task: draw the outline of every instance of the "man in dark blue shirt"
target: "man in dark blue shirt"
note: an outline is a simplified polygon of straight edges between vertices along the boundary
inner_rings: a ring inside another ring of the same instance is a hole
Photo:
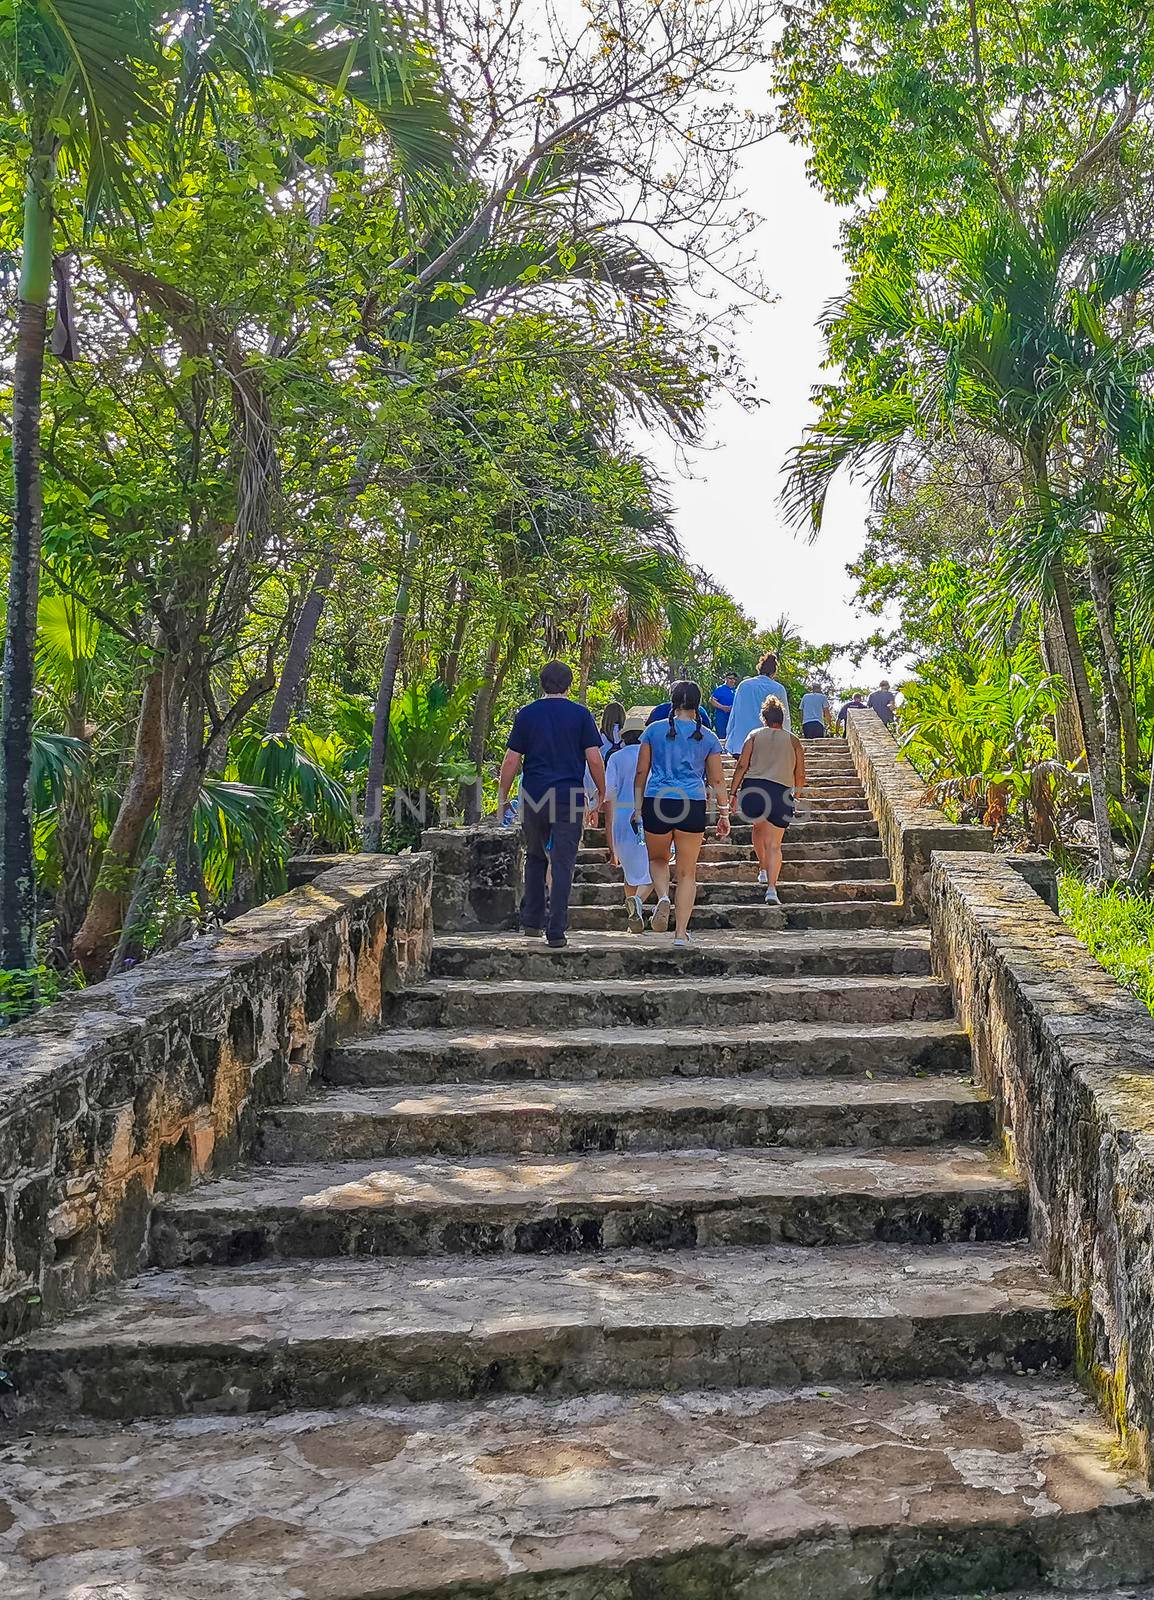
[[[593,824],[605,798],[605,771],[598,728],[588,710],[567,697],[573,678],[572,670],[562,662],[548,662],[539,674],[543,697],[522,708],[514,720],[499,778],[498,817],[503,824],[507,821],[510,789],[521,772],[521,819],[526,849],[525,886],[520,912],[523,931],[531,935],[544,931],[550,948],[564,947],[574,867],[585,818],[585,770],[587,766],[598,798],[588,820]],[[552,870],[547,903],[546,880]]]

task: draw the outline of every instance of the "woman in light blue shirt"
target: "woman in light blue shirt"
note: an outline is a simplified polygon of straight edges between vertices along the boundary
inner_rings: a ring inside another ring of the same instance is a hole
[[[701,689],[695,682],[683,681],[673,685],[668,719],[648,726],[641,739],[634,790],[633,824],[644,828],[651,877],[658,896],[650,927],[658,933],[668,930],[671,911],[669,892],[671,847],[677,846],[677,874],[674,945],[681,948],[689,942],[688,926],[696,896],[696,868],[707,823],[707,789],[712,789],[719,802],[718,838],[725,839],[730,832],[728,799],[722,765],[721,743],[701,718]]]
[[[777,656],[771,651],[759,658],[757,675],[743,680],[737,688],[727,727],[726,746],[731,753],[739,754],[749,733],[761,727],[761,708],[767,698],[775,697],[782,703],[784,714],[784,728],[790,733],[792,729],[787,690],[774,676],[778,668]]]

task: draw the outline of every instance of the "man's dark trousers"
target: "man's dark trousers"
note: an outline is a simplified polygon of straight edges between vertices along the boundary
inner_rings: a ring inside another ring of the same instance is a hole
[[[564,936],[568,924],[569,904],[576,859],[584,824],[584,812],[580,796],[576,800],[555,791],[534,800],[522,796],[521,817],[526,853],[524,894],[521,905],[521,925],[528,929],[544,929],[548,939],[555,940]],[[551,868],[551,877],[546,910],[546,880]]]

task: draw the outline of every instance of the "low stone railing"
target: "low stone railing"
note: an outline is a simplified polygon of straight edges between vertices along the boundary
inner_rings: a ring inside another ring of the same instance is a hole
[[[847,739],[854,765],[876,819],[899,899],[913,913],[924,912],[929,896],[930,857],[935,850],[993,851],[992,830],[981,826],[955,824],[926,798],[926,785],[912,767],[899,756],[896,740],[873,711],[865,708],[847,714]]]
[[[218,931],[54,1004],[25,1023],[0,1033],[0,1338],[9,1338],[41,1319],[67,1309],[141,1263],[153,1191],[178,1188],[227,1168],[250,1149],[259,1108],[301,1098],[319,1069],[331,1037],[380,1019],[383,995],[425,975],[430,950],[432,863],[428,857],[349,856],[307,885],[247,913]]]
[[[523,835],[519,826],[504,828],[490,822],[467,826],[430,829],[423,832],[420,846],[434,857],[433,914],[437,932],[461,932],[488,929],[513,928],[517,923],[523,871]]]
[[[976,1079],[994,1100],[1008,1155],[1029,1186],[1032,1228],[1048,1266],[1076,1306],[1079,1353],[1083,1371],[1138,1462],[1150,1473],[1154,1409],[1154,1017],[1117,983],[1013,869],[1013,858],[945,851],[933,857],[930,908],[935,970],[950,982],[959,1019],[971,1035]]]

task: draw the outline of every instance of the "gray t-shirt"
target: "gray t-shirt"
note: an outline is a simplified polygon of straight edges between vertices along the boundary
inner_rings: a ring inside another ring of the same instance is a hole
[[[803,724],[811,722],[823,722],[825,712],[830,706],[829,698],[822,692],[808,692],[801,698],[801,714]]]
[[[868,704],[887,726],[894,720],[896,704],[896,698],[893,691],[878,689],[868,696]]]

